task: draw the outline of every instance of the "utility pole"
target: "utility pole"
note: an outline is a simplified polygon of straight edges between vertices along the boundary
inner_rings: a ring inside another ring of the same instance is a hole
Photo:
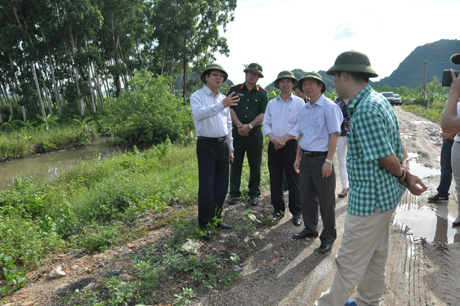
[[[426,80],[426,68],[427,62],[424,62],[423,65],[424,65],[423,72],[422,90],[422,96],[425,97],[426,91],[426,85],[427,87]]]

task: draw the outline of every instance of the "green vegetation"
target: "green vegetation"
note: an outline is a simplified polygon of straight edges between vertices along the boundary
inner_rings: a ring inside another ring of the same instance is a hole
[[[424,97],[420,92],[419,94],[411,93],[410,92],[401,96],[404,101],[402,108],[405,110],[427,118],[433,121],[438,123],[440,122],[445,103],[448,97],[449,88],[443,87],[441,85],[435,76],[434,81],[427,84],[427,93]]]
[[[55,116],[92,116],[97,112],[102,113],[127,91],[133,90],[129,85],[136,72],[145,69],[152,75],[173,76],[175,81],[168,90],[185,100],[196,87],[200,85],[199,74],[208,63],[215,60],[215,53],[228,55],[230,51],[225,38],[220,36],[222,29],[225,33],[227,24],[233,20],[236,0],[221,1],[215,0],[202,1],[196,0],[77,0],[67,1],[36,0],[31,1],[2,1],[0,13],[0,68],[1,75],[0,94],[0,125],[12,115],[14,120],[23,120],[23,113],[34,120],[38,114],[48,129]]]
[[[22,274],[37,267],[53,252],[65,251],[69,247],[90,252],[100,252],[114,245],[124,244],[141,236],[148,230],[135,220],[148,211],[158,213],[159,217],[153,226],[157,227],[173,225],[175,230],[166,249],[147,251],[163,259],[154,261],[149,256],[139,257],[136,265],[139,269],[135,275],[146,287],[136,285],[134,290],[131,283],[125,284],[115,280],[108,282],[99,295],[94,295],[95,300],[104,296],[105,292],[120,291],[121,299],[141,301],[157,286],[156,275],[161,278],[167,272],[182,277],[190,277],[206,288],[211,288],[229,285],[237,275],[236,263],[242,254],[232,254],[227,260],[214,256],[203,256],[197,259],[192,255],[184,253],[179,247],[187,241],[199,239],[202,234],[196,227],[196,207],[198,180],[195,146],[184,146],[183,142],[174,145],[167,138],[165,142],[142,152],[134,148],[134,153],[128,153],[100,161],[89,161],[63,174],[55,181],[43,180],[33,183],[25,179],[18,178],[13,186],[0,192],[0,253],[8,270],[0,273],[0,278],[8,279],[6,291],[23,284]],[[238,229],[245,238],[244,242],[249,247],[252,237],[258,234],[256,227],[261,224],[249,210],[240,215]],[[262,187],[267,187],[269,183],[266,152],[264,152],[262,166]],[[247,160],[243,168],[243,180],[248,180],[249,174]],[[93,292],[81,293],[85,300],[92,299]],[[178,299],[185,303],[185,293]],[[131,292],[124,297],[124,290]],[[155,270],[147,269],[154,264]],[[216,268],[225,266],[227,270]]]

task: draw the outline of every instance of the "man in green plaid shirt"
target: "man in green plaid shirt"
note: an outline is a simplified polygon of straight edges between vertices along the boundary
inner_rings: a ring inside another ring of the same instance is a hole
[[[369,78],[379,76],[371,67],[369,59],[365,54],[355,51],[348,51],[337,56],[334,66],[326,72],[333,76],[339,98],[350,100],[347,110],[351,117],[351,126],[348,138],[347,169],[349,177],[349,197],[343,237],[336,259],[336,273],[331,288],[320,296],[316,302],[316,306],[361,305],[378,305],[385,288],[385,266],[388,252],[389,236],[389,229],[391,218],[406,188],[415,195],[419,195],[427,189],[420,179],[409,172],[409,165],[406,153],[401,142],[398,123],[393,108],[387,100],[369,86]],[[356,288],[358,294],[356,301],[348,299]]]

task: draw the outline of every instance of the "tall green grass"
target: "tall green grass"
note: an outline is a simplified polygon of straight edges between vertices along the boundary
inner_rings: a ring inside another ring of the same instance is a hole
[[[76,126],[66,126],[64,127],[59,127],[48,130],[37,130],[23,129],[6,133],[0,134],[0,161],[11,160],[27,156],[36,153],[42,153],[86,144],[95,134],[92,129],[83,129]]]

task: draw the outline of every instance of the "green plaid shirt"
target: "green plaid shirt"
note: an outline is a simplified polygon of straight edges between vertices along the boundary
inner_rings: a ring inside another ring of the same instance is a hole
[[[364,216],[374,214],[376,205],[380,212],[385,212],[397,206],[406,188],[398,179],[387,171],[380,162],[379,159],[395,154],[401,161],[403,156],[403,152],[397,119],[393,109],[389,102],[381,95],[373,90],[370,86],[366,86],[351,102],[346,109],[351,116],[351,128],[347,140],[348,151],[347,156],[347,167],[350,185],[349,189],[348,212],[353,215]]]

